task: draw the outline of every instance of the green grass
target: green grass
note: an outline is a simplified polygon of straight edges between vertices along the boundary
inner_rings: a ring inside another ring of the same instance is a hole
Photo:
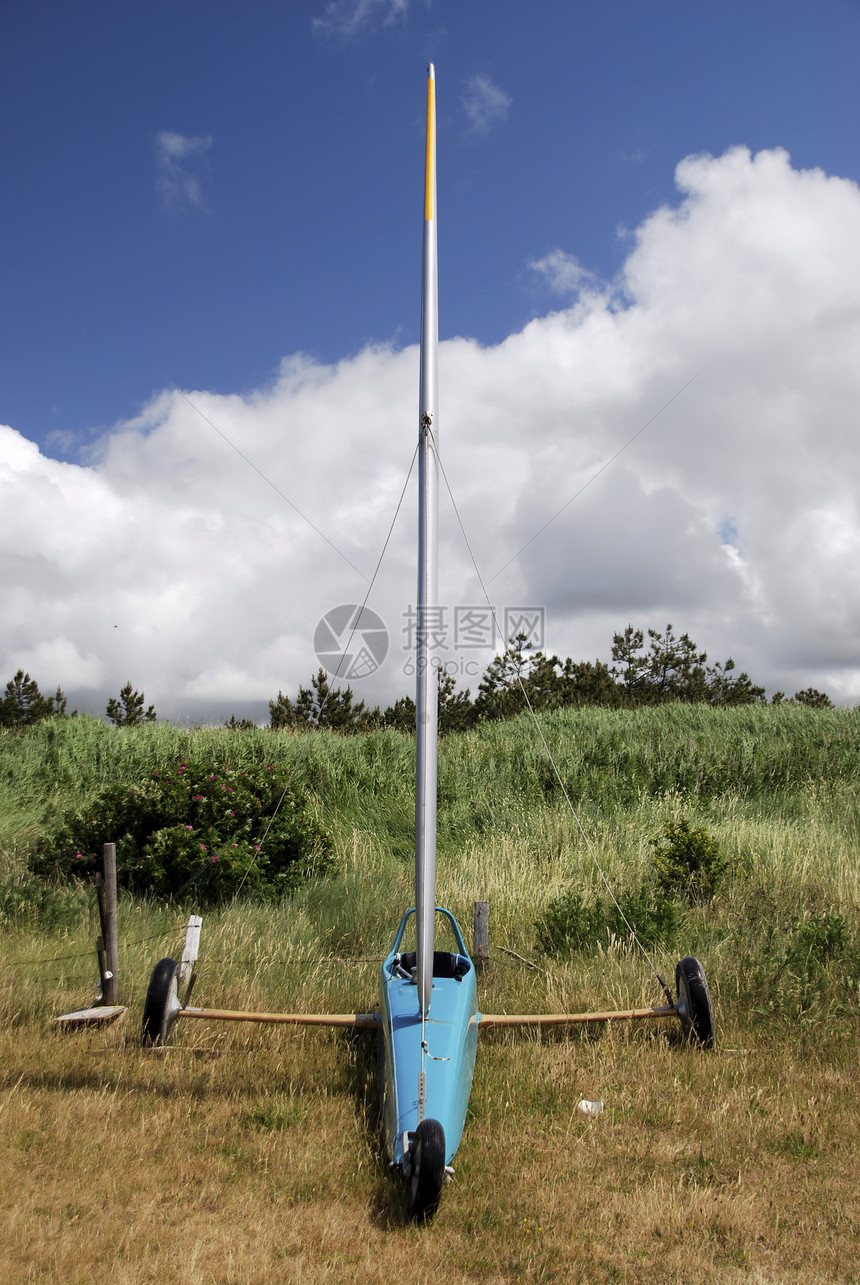
[[[857,1061],[860,1030],[860,713],[783,706],[726,710],[673,706],[632,712],[560,711],[541,720],[589,842],[618,893],[641,886],[665,820],[683,818],[714,836],[730,864],[722,886],[707,904],[679,904],[676,936],[650,960],[671,982],[677,956],[692,952],[704,961],[717,1005],[718,1049],[703,1057],[681,1047],[674,1023],[547,1034],[497,1032],[483,1036],[456,1182],[427,1232],[403,1226],[401,1191],[386,1173],[377,1136],[373,1044],[329,1033],[179,1023],[176,1049],[159,1058],[140,1053],[136,1037],[148,975],[156,958],[179,951],[190,905],[120,898],[120,989],[129,1017],[109,1032],[61,1039],[51,1035],[49,1018],[93,999],[97,919],[88,889],[43,887],[26,872],[29,848],[65,807],[190,755],[242,763],[290,763],[336,843],[337,872],[279,905],[240,904],[205,913],[196,1002],[210,1006],[346,1011],[375,1008],[378,962],[412,896],[413,742],[392,731],[351,738],[148,726],[131,732],[80,719],[0,735],[0,1168],[3,1212],[17,1230],[0,1254],[7,1279],[84,1281],[107,1269],[120,1281],[396,1280],[408,1278],[510,1281],[851,1281],[860,1231]],[[606,938],[566,957],[540,954],[538,925],[549,902],[568,889],[601,896],[603,882],[524,718],[448,738],[440,744],[438,900],[452,909],[469,937],[474,899],[489,898],[492,962],[479,987],[484,1012],[624,1008],[662,1000],[650,963],[624,938]],[[606,1100],[605,1114],[588,1122],[573,1110],[579,1096]],[[514,949],[543,972],[501,952]]]
[[[490,898],[494,939],[531,957],[537,949],[537,922],[548,903],[569,888],[594,897],[604,890],[594,857],[619,893],[648,884],[653,845],[665,821],[684,817],[714,836],[730,863],[732,875],[720,896],[704,908],[684,907],[680,930],[694,948],[717,958],[731,974],[758,952],[773,955],[783,936],[813,917],[835,912],[844,919],[851,948],[860,924],[860,773],[860,712],[783,706],[727,709],[674,705],[637,711],[567,710],[544,716],[542,725],[576,815],[572,813],[527,717],[446,738],[440,745],[438,896],[468,926],[475,898]],[[313,811],[335,837],[337,875],[302,890],[289,905],[288,915],[292,948],[355,957],[384,952],[400,914],[412,901],[414,741],[392,730],[356,736],[235,731],[226,728],[184,730],[162,724],[122,730],[87,718],[43,723],[24,733],[0,732],[0,915],[10,928],[36,921],[49,931],[76,930],[89,903],[85,891],[74,886],[45,888],[27,874],[27,852],[58,816],[117,782],[132,782],[191,757],[220,760],[234,767],[251,763],[288,765],[309,794]]]

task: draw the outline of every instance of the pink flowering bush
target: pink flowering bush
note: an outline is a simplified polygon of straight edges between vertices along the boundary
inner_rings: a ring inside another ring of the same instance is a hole
[[[286,769],[251,766],[237,769],[211,763],[184,763],[168,770],[159,770],[138,785],[111,788],[90,808],[64,815],[50,837],[40,843],[34,858],[34,871],[43,875],[80,876],[101,868],[103,843],[114,842],[117,847],[117,872],[120,885],[137,892],[176,897],[189,896],[199,903],[222,901],[239,891],[255,898],[274,899],[289,893],[301,882],[332,869],[332,846],[329,834],[311,817],[304,794],[289,783]]]

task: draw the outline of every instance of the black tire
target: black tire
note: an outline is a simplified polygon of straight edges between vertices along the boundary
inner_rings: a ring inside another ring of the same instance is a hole
[[[689,956],[681,959],[677,964],[675,977],[679,1015],[685,1036],[689,1042],[703,1049],[713,1048],[715,1037],[715,1027],[713,1007],[705,973],[701,964],[696,958]]]
[[[434,1119],[425,1119],[419,1123],[410,1150],[411,1162],[407,1179],[407,1215],[410,1220],[421,1222],[428,1220],[437,1210],[445,1178],[445,1139],[443,1126]]]
[[[181,1007],[178,995],[178,963],[170,958],[164,958],[157,963],[152,973],[144,1005],[142,1031],[142,1046],[147,1047],[157,1045],[166,1046],[170,1044],[172,1028]]]

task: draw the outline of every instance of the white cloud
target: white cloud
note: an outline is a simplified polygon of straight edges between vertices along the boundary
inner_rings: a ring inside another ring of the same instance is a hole
[[[693,157],[678,166],[679,203],[657,211],[640,225],[623,275],[624,307],[613,290],[592,283],[569,308],[538,319],[493,349],[462,338],[442,343],[440,431],[445,467],[484,576],[488,579],[661,408],[656,420],[491,585],[496,606],[545,605],[548,649],[578,658],[608,657],[612,633],[629,623],[687,630],[714,661],[731,655],[756,681],[789,693],[812,684],[845,701],[860,701],[860,500],[856,409],[860,392],[860,189],[818,171],[796,172],[785,153],[736,150],[719,158]],[[328,367],[299,355],[285,361],[275,385],[246,398],[191,391],[187,396],[346,556],[341,557],[251,469],[180,395],[164,392],[135,420],[115,426],[87,467],[48,459],[11,428],[0,429],[0,679],[24,666],[47,692],[62,684],[74,703],[98,710],[129,678],[165,716],[223,718],[295,688],[318,668],[312,642],[316,622],[332,606],[361,601],[396,505],[413,449],[417,351],[377,348]],[[414,600],[415,498],[411,491],[370,602],[388,624],[393,646],[382,672],[354,685],[361,698],[387,701],[410,689],[401,646],[404,608]],[[442,595],[447,604],[478,604],[481,594],[442,491]],[[475,687],[489,654],[452,652],[462,684]]]
[[[580,264],[576,256],[558,249],[554,249],[540,259],[531,261],[529,267],[535,274],[544,279],[551,291],[563,295],[575,295],[586,286],[594,286],[598,283],[595,275]]]
[[[21,668],[33,675],[40,675],[58,673],[63,674],[65,687],[90,692],[96,691],[105,678],[104,664],[92,652],[82,653],[76,643],[62,635],[53,637],[43,639],[30,646],[25,646],[17,653],[10,656],[9,667],[10,675]],[[56,686],[42,688],[43,695],[50,695]]]
[[[206,159],[212,143],[211,136],[186,136],[175,132],[161,131],[156,135],[157,187],[166,206],[177,209],[188,208],[206,209],[203,191],[203,185],[206,173]]]
[[[471,132],[475,134],[485,134],[497,123],[506,119],[512,99],[485,75],[477,73],[468,80],[461,101],[468,120]]]
[[[350,38],[358,35],[377,22],[387,25],[406,18],[411,0],[331,0],[320,17],[314,18],[312,22],[313,29],[324,35]]]

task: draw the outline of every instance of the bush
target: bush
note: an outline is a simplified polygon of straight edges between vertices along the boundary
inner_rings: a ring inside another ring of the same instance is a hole
[[[289,776],[283,768],[254,766],[236,770],[215,762],[183,763],[170,770],[158,769],[142,785],[111,787],[92,806],[66,815],[48,838],[39,842],[32,862],[34,871],[44,877],[81,877],[101,869],[103,843],[116,843],[118,883],[132,891],[176,897],[192,889],[197,902],[218,902],[239,891],[267,899],[280,897],[311,876],[331,868],[331,837],[309,814],[304,794],[289,785]]]
[[[644,882],[634,888],[617,893],[617,903],[608,895],[587,900],[579,892],[569,890],[550,903],[536,926],[540,946],[549,955],[564,956],[581,951],[593,951],[600,944],[630,937],[630,927],[645,948],[658,943],[669,946],[676,933],[679,916],[678,902],[703,903],[712,899],[730,865],[716,841],[702,828],[693,829],[684,818],[678,821],[665,821],[661,836],[651,841],[655,851],[651,861],[655,882]]]
[[[786,963],[809,974],[827,966],[831,961],[848,959],[852,945],[847,923],[839,911],[825,910],[795,922],[792,926],[792,943],[786,955]]]
[[[587,903],[580,893],[570,890],[549,903],[543,917],[536,925],[540,946],[547,955],[566,956],[587,948],[593,948],[597,941],[605,936],[605,912],[600,902]]]
[[[643,885],[637,889],[620,894],[617,906],[609,896],[588,901],[578,892],[570,890],[551,902],[536,926],[540,946],[546,954],[562,958],[578,952],[594,952],[601,944],[605,946],[614,940],[626,940],[630,935],[627,923],[631,926],[644,947],[649,947],[659,940],[666,944],[674,936],[677,925],[677,909],[665,895]]]
[[[680,896],[692,904],[711,901],[731,864],[722,853],[717,841],[702,827],[692,829],[688,821],[683,818],[676,822],[667,820],[663,825],[662,835],[651,841],[655,850],[652,859],[659,891],[666,897]]]

